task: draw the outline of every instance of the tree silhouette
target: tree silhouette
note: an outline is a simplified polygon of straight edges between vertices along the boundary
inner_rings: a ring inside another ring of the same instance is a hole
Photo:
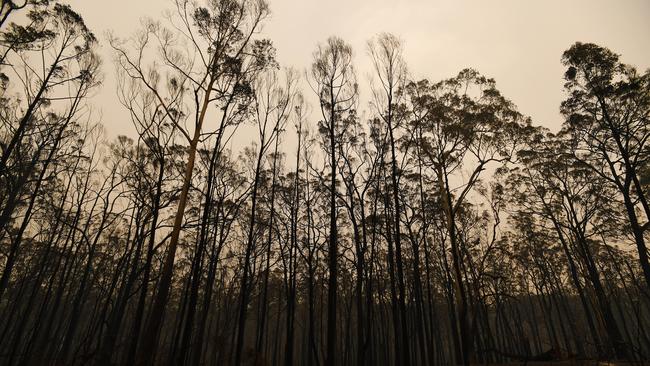
[[[53,1],[1,1],[0,14],[0,363],[10,365],[363,365],[497,364],[537,362],[589,362],[646,363],[650,355],[650,267],[647,251],[648,227],[650,73],[641,73],[603,46],[576,42],[563,55],[566,98],[559,107],[565,120],[561,130],[552,132],[532,122],[497,87],[497,82],[468,67],[444,80],[415,80],[408,74],[405,40],[384,32],[367,41],[366,58],[371,75],[359,85],[352,47],[340,37],[330,37],[316,47],[306,73],[280,65],[272,41],[261,38],[271,8],[262,0],[175,0],[163,20],[147,19],[131,37],[98,39],[72,6]],[[116,80],[119,112],[91,96],[102,87],[102,76]],[[97,51],[106,42],[115,70],[103,66]],[[126,118],[135,133],[113,136],[119,118]]]

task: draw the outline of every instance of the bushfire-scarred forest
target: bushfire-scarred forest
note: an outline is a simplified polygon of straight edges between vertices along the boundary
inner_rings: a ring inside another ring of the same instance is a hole
[[[613,360],[638,364],[650,359],[650,187],[650,74],[625,63],[615,50],[578,39],[556,58],[564,70],[564,101],[558,106],[565,121],[556,133],[537,124],[499,91],[497,81],[469,67],[440,81],[410,77],[399,34],[370,34],[366,49],[353,49],[344,39],[333,36],[314,45],[310,68],[301,70],[278,64],[273,43],[259,34],[273,7],[262,0],[168,1],[169,14],[143,22],[130,37],[96,36],[72,6],[54,0],[2,0],[0,15],[0,365],[462,365],[547,361]],[[107,76],[116,80],[120,108],[138,134],[110,138],[107,113],[100,122],[93,96]],[[355,54],[368,54],[373,80],[357,76]],[[257,142],[233,149],[243,134]],[[109,48],[112,58],[100,58],[97,48]]]

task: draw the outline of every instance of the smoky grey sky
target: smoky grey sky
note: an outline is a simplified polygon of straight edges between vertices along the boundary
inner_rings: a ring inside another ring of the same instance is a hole
[[[359,83],[363,86],[367,84],[370,62],[365,51],[366,40],[380,32],[392,32],[405,41],[405,55],[412,78],[427,78],[434,81],[453,76],[464,67],[473,67],[486,76],[494,78],[503,94],[514,102],[522,113],[531,116],[536,123],[557,131],[562,121],[558,107],[563,98],[563,69],[560,60],[563,51],[576,41],[591,42],[607,47],[622,56],[623,61],[645,71],[650,65],[650,0],[601,1],[585,0],[576,1],[470,0],[455,1],[395,0],[301,0],[269,0],[272,14],[264,26],[262,35],[272,40],[278,51],[278,58],[282,66],[292,66],[302,71],[309,67],[316,44],[331,35],[340,36],[353,46]],[[118,36],[127,37],[138,28],[142,17],[162,18],[161,13],[172,5],[171,0],[68,0],[70,4],[81,14],[90,28],[105,42],[105,31],[111,30]],[[108,47],[103,45],[105,84],[95,97],[100,102],[105,126],[110,135],[135,133],[126,114],[119,111],[112,74],[114,69]],[[315,108],[316,99],[305,89],[309,101]],[[359,109],[367,109],[362,102]]]

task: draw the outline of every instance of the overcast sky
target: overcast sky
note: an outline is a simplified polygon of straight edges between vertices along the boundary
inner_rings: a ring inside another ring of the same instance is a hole
[[[263,35],[273,41],[278,51],[278,59],[283,66],[291,66],[304,70],[310,66],[312,53],[317,44],[331,35],[340,36],[353,46],[360,84],[365,84],[370,64],[364,50],[367,39],[380,32],[391,32],[405,40],[405,56],[413,78],[428,78],[434,81],[453,76],[462,68],[473,67],[486,76],[494,78],[503,94],[514,102],[521,112],[532,117],[535,123],[557,130],[562,123],[558,107],[563,97],[563,69],[560,60],[563,51],[576,41],[596,43],[609,48],[622,56],[623,61],[644,70],[650,66],[650,1],[641,0],[599,1],[590,0],[572,1],[554,1],[495,0],[491,1],[385,0],[269,0],[272,14],[264,26]],[[172,0],[69,0],[70,5],[81,14],[90,28],[105,42],[105,31],[112,30],[118,36],[128,36],[139,27],[139,20],[144,17],[159,18],[163,10],[170,7]],[[104,123],[110,134],[134,134],[125,114],[120,112],[115,95],[115,85],[111,77],[113,70],[108,47],[103,46],[105,83],[97,98],[101,100]],[[309,102],[316,103],[315,97]]]

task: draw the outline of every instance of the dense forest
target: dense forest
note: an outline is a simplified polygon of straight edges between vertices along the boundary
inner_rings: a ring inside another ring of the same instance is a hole
[[[565,360],[617,360],[641,363],[650,359],[650,75],[622,62],[617,53],[597,44],[576,42],[557,57],[565,69],[564,100],[559,107],[565,122],[555,133],[535,123],[498,91],[496,81],[470,68],[442,80],[412,80],[408,71],[400,36],[384,33],[370,37],[365,50],[353,50],[345,40],[333,36],[315,45],[310,69],[298,70],[279,65],[272,41],[259,36],[271,10],[265,0],[174,0],[169,16],[146,20],[130,38],[95,36],[72,6],[53,0],[2,1],[0,15],[0,365],[443,365]],[[101,121],[92,96],[102,85],[102,77],[116,78],[119,103],[138,134],[109,138],[110,110]],[[356,53],[368,53],[374,77],[361,87],[354,66]],[[112,59],[99,59],[99,43],[111,50]],[[257,142],[233,150],[233,141],[252,139]]]

